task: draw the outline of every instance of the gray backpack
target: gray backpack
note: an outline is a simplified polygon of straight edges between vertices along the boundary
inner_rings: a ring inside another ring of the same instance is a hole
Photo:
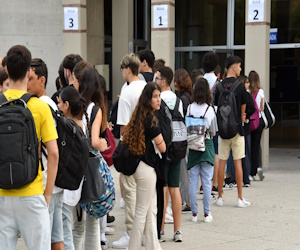
[[[224,88],[222,83],[217,84],[217,88],[220,92],[220,94],[218,102],[217,119],[219,134],[222,139],[230,139],[234,137],[238,132],[239,131],[238,116],[238,110],[236,102],[236,100],[234,92],[241,83],[239,80],[236,80],[231,87],[230,90]]]

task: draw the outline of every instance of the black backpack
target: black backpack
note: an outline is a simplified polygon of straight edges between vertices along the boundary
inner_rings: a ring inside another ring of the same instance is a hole
[[[57,128],[58,137],[57,141],[59,150],[59,159],[58,170],[55,183],[56,186],[64,189],[73,190],[77,190],[84,175],[86,171],[88,165],[89,153],[89,140],[80,127],[71,118],[65,117],[61,111],[55,111],[50,107],[53,116],[56,121],[57,125],[56,130]],[[42,146],[42,152],[47,158],[47,155],[44,149],[44,146]]]
[[[170,110],[170,112],[172,116],[172,122],[173,136],[171,145],[168,148],[168,158],[172,161],[178,161],[184,158],[186,154],[187,146],[187,131],[184,118],[179,111],[179,108],[180,100],[177,96],[176,101],[176,103],[174,109],[175,110]]]
[[[161,132],[167,147],[168,147],[171,145],[173,136],[172,121],[172,116],[168,107],[166,103],[162,100],[161,99],[161,104],[160,109],[155,111],[155,115],[159,122],[159,126],[161,130]]]
[[[218,103],[217,118],[217,122],[218,126],[219,134],[222,139],[230,139],[234,137],[238,132],[239,131],[238,116],[238,110],[236,102],[236,100],[234,92],[241,83],[239,80],[236,80],[231,87],[230,90],[224,88],[223,84],[221,83],[218,84],[217,87],[220,92]]]
[[[4,94],[0,94],[0,142],[1,140],[0,147],[0,188],[7,189],[19,188],[32,182],[36,177],[38,173],[39,163],[38,151],[39,145],[39,141],[37,137],[36,129],[33,117],[31,112],[27,107],[27,103],[34,95],[26,93],[22,97],[17,99],[7,100]]]

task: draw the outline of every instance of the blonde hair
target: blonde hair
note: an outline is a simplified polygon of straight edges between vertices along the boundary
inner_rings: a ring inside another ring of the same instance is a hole
[[[138,71],[140,64],[140,60],[138,56],[136,54],[132,53],[131,54],[127,54],[123,57],[121,62],[120,63],[120,67],[121,69],[126,68],[130,68],[131,71],[133,75],[138,75]]]

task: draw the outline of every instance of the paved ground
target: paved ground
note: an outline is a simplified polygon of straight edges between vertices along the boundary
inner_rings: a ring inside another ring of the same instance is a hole
[[[252,206],[247,208],[242,209],[236,207],[237,192],[235,189],[230,191],[225,191],[223,196],[224,202],[224,207],[215,207],[211,200],[211,209],[214,219],[212,223],[205,223],[199,220],[197,223],[190,222],[191,214],[182,214],[181,229],[183,236],[183,243],[174,243],[172,240],[173,225],[165,225],[165,238],[166,242],[160,244],[164,250],[199,249],[203,250],[226,249],[300,249],[300,199],[297,192],[300,188],[300,149],[270,149],[270,167],[265,173],[265,179],[263,182],[257,181],[251,183],[251,187],[243,189],[244,196],[252,202]],[[124,210],[119,208],[119,200],[120,196],[118,180],[118,174],[113,168],[112,170],[117,190],[117,201],[115,209],[111,214],[116,217],[116,221],[109,225],[115,229],[114,235],[107,236],[110,243],[120,238],[124,233],[125,228],[124,221]],[[202,199],[202,195],[198,194],[198,202],[200,214],[203,212]],[[21,238],[16,249],[21,250],[27,249],[24,244]]]

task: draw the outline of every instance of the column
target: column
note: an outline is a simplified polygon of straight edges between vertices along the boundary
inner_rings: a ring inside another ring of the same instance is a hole
[[[72,53],[81,55],[84,60],[87,60],[87,11],[86,0],[62,0],[63,12],[63,55],[65,56]]]
[[[113,90],[112,98],[113,102],[117,99],[117,95],[119,95],[122,86],[124,82],[122,75],[120,71],[120,63],[124,55],[129,53],[133,53],[133,22],[134,24],[133,0],[113,0],[112,3],[112,65],[112,92]]]
[[[158,0],[152,0],[151,3],[151,48],[155,55],[156,59],[161,58],[165,60],[167,66],[171,67],[174,72],[175,66],[175,0],[166,1]]]
[[[265,97],[269,102],[270,98],[269,92],[270,90],[270,82],[269,78],[270,72],[270,27],[271,1],[267,0],[255,1],[251,0],[247,0],[246,2],[245,19],[245,74],[248,75],[251,70],[255,70],[259,74],[260,78],[260,82],[265,94]],[[268,168],[269,166],[269,130],[264,130],[262,136],[261,144],[262,150],[262,155],[263,167]]]

